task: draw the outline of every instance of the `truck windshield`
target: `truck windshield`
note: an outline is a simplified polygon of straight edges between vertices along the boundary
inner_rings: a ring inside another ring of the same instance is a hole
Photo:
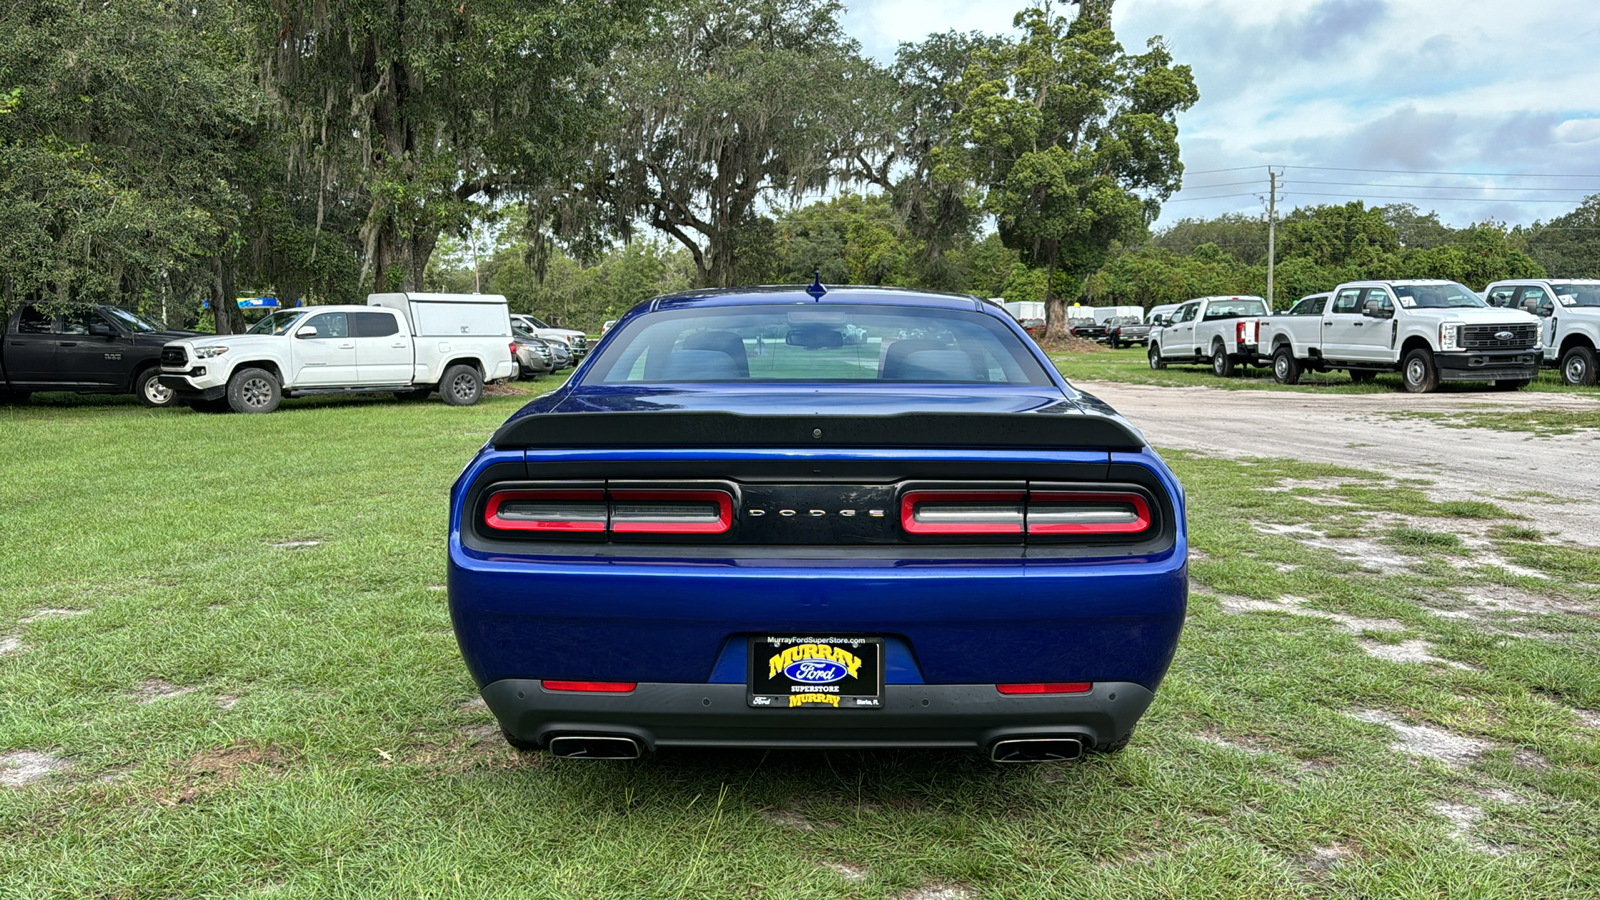
[[[115,307],[104,307],[103,312],[117,321],[130,332],[137,333],[155,332],[162,330],[160,326],[130,311]]]
[[[1401,306],[1405,308],[1477,308],[1486,307],[1487,303],[1474,292],[1462,285],[1454,283],[1424,285],[1408,284],[1397,284],[1392,286]]]
[[[254,335],[283,335],[288,333],[295,321],[305,315],[305,311],[301,310],[276,312],[268,316],[249,329],[246,333]]]
[[[1600,283],[1593,284],[1552,283],[1551,287],[1563,306],[1592,307],[1600,307]]]
[[[830,305],[820,308],[772,305],[667,310],[635,318],[611,338],[584,383],[627,384],[702,382],[871,382],[1050,384],[1050,379],[1019,337],[991,316],[957,310],[904,307]]]
[[[534,316],[525,314],[524,317],[528,321],[532,323],[534,327],[541,329],[548,329],[553,328],[542,320]]]
[[[1260,316],[1269,315],[1264,301],[1257,298],[1234,298],[1227,300],[1213,300],[1208,304],[1203,317],[1206,320]]]

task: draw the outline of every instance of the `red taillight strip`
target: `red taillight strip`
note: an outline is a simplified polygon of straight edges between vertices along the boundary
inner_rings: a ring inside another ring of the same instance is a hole
[[[1086,682],[1072,682],[1065,683],[996,684],[997,691],[1004,695],[1076,694],[1087,693],[1091,691],[1093,684]]]
[[[1022,534],[1023,522],[933,522],[917,521],[915,514],[917,504],[929,502],[964,503],[1021,503],[1025,493],[1021,491],[961,491],[928,490],[906,492],[901,498],[901,520],[903,529],[910,534],[926,535],[935,534]]]
[[[1028,534],[1135,534],[1147,530],[1151,523],[1151,513],[1148,501],[1142,494],[1127,492],[1110,493],[1069,491],[1053,492],[1034,492],[1029,495],[1029,512],[1034,503],[1108,503],[1127,504],[1133,507],[1134,520],[1130,522],[1108,522],[1102,523],[1086,522],[1052,523],[1027,521]]]
[[[635,690],[637,683],[627,682],[566,681],[552,680],[545,680],[541,682],[543,689],[550,691],[573,692],[624,693],[628,693]]]
[[[556,532],[604,532],[606,528],[605,494],[601,489],[587,490],[512,490],[496,492],[490,496],[485,511],[485,523],[492,529],[514,531]],[[591,501],[599,504],[598,520],[540,519],[509,519],[500,515],[504,503],[520,500],[564,500]]]
[[[654,521],[647,519],[613,519],[610,529],[612,533],[653,534],[721,534],[729,531],[733,521],[732,497],[727,492],[712,490],[622,490],[609,492],[612,500],[670,502],[675,501],[716,503],[718,509],[717,520],[704,522],[690,522],[666,520]]]

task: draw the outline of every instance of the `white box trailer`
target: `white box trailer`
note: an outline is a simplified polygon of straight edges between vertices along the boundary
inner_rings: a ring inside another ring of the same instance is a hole
[[[1096,322],[1102,324],[1114,317],[1124,317],[1131,316],[1143,322],[1143,307],[1133,305],[1120,305],[1122,306],[1092,307],[1092,313]]]
[[[1042,320],[1046,318],[1045,303],[1037,301],[1012,301],[1003,303],[1004,308],[1019,322],[1030,319]]]

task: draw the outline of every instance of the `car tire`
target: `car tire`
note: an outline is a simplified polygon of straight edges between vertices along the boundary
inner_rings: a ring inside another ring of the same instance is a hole
[[[1110,345],[1113,350],[1121,349],[1122,345],[1120,341],[1115,338],[1111,338]]]
[[[1563,383],[1572,386],[1594,386],[1597,382],[1597,359],[1595,349],[1582,345],[1572,347],[1561,357],[1560,370]]]
[[[476,404],[481,399],[483,391],[483,381],[476,367],[467,365],[455,365],[446,370],[439,386],[440,397],[446,404],[454,406],[470,406]]]
[[[1277,348],[1272,357],[1272,372],[1274,380],[1279,384],[1288,385],[1294,385],[1299,382],[1301,373],[1301,366],[1294,356],[1292,349],[1287,343]]]
[[[1219,346],[1212,352],[1211,364],[1214,375],[1225,378],[1233,375],[1234,362],[1223,347]]]
[[[1150,369],[1155,370],[1161,370],[1166,368],[1166,363],[1161,357],[1158,344],[1150,343],[1147,355]]]
[[[228,404],[235,412],[253,414],[269,413],[277,409],[282,399],[281,385],[277,377],[267,370],[252,367],[236,371],[229,380],[226,395]]]
[[[1403,383],[1407,391],[1413,393],[1430,393],[1438,388],[1438,372],[1431,350],[1424,348],[1417,348],[1406,354],[1402,366]]]
[[[1368,370],[1350,370],[1349,373],[1353,382],[1358,383],[1368,383],[1373,381],[1376,376],[1375,372]]]
[[[164,408],[174,406],[177,402],[177,392],[160,384],[159,379],[160,371],[156,368],[145,369],[135,380],[134,392],[141,404],[150,408]]]
[[[1497,379],[1491,386],[1491,390],[1507,392],[1519,390],[1530,384],[1530,379]]]
[[[405,401],[422,401],[427,399],[434,390],[431,388],[420,388],[413,390],[395,392],[395,396],[398,400]]]
[[[1096,745],[1090,749],[1092,753],[1104,755],[1115,754],[1124,750],[1130,742],[1133,734],[1130,732],[1119,739],[1108,743]]]

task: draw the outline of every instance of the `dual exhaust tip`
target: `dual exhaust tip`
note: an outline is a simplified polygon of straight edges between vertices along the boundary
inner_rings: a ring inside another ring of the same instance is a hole
[[[1084,756],[1084,742],[1076,736],[1001,739],[989,747],[989,758],[998,763],[1034,763],[1072,761]],[[563,735],[550,738],[548,749],[554,755],[562,758],[600,760],[626,760],[639,758],[644,752],[644,745],[636,738],[618,735]]]

